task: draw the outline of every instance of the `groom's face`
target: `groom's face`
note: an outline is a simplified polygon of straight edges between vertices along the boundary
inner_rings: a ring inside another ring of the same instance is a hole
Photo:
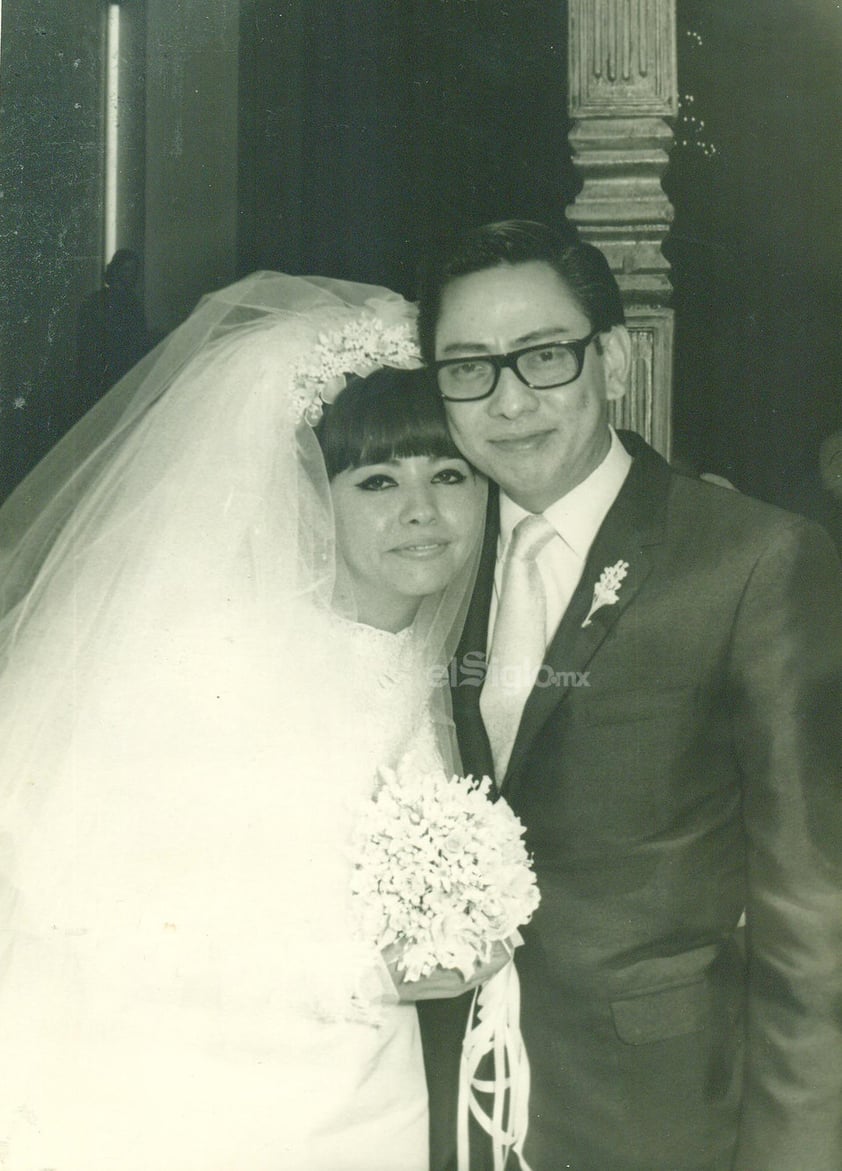
[[[587,347],[581,374],[572,382],[557,388],[534,390],[525,385],[511,369],[502,369],[495,391],[485,400],[446,403],[451,432],[458,447],[472,463],[500,485],[512,499],[529,511],[540,512],[578,485],[602,460],[609,449],[608,402],[623,396],[628,365],[628,335],[622,326],[601,332]],[[580,303],[551,265],[540,260],[502,265],[453,279],[443,291],[435,338],[437,359],[504,354],[534,344],[581,339],[591,333],[591,324]]]

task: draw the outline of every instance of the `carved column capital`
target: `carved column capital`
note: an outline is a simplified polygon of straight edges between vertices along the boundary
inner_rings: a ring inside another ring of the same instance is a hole
[[[639,116],[672,117],[677,116],[677,90],[675,24],[675,0],[569,0],[570,115],[574,118]]]
[[[675,0],[569,0],[569,102],[573,124],[570,135],[573,163],[582,179],[582,189],[567,214],[585,238],[604,250],[623,292],[634,355],[630,393],[619,407],[616,421],[634,427],[666,454],[669,448],[673,328],[669,266],[660,248],[673,220],[673,209],[661,185],[674,136],[670,124],[678,112],[675,29]]]

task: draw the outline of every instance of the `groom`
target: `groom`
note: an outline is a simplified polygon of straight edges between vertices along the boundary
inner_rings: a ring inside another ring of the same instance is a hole
[[[429,265],[422,286],[420,326],[425,359],[433,364],[455,439],[465,456],[500,486],[491,502],[479,579],[454,668],[454,712],[466,771],[491,774],[526,827],[543,901],[516,956],[522,987],[522,1024],[532,1070],[530,1128],[524,1155],[534,1171],[840,1171],[842,1155],[842,568],[822,529],[734,492],[680,477],[636,434],[612,431],[607,406],[626,392],[631,354],[618,287],[600,251],[534,223],[511,222],[481,227]],[[464,1017],[447,1022],[454,1001],[423,1006],[437,1167],[448,1166],[453,1072]],[[481,689],[470,666],[484,654],[489,671]]]

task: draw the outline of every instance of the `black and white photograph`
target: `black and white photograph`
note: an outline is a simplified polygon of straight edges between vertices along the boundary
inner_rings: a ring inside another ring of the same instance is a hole
[[[0,0],[0,1171],[842,1171],[842,2],[807,0]]]

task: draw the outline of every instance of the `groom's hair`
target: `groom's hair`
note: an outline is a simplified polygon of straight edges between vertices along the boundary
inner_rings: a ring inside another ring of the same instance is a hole
[[[510,220],[483,225],[459,235],[432,253],[422,265],[419,274],[419,311],[418,326],[421,351],[425,362],[435,361],[435,337],[444,291],[450,282],[458,278],[489,269],[538,261],[553,268],[582,309],[594,330],[605,330],[625,322],[621,292],[604,254],[596,247],[579,239],[575,227],[568,223],[557,229],[533,221]]]
[[[426,456],[437,458],[462,458],[449,433],[443,402],[424,369],[407,370],[385,367],[363,378],[354,375],[332,404],[325,406],[323,417],[316,429],[316,435],[322,450],[329,480],[346,470],[396,459]]]

